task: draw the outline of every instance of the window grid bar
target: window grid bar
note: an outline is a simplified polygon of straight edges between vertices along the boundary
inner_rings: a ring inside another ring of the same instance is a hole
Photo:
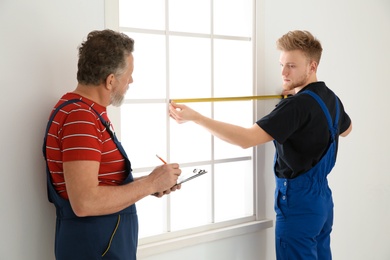
[[[258,95],[257,88],[257,83],[258,85],[257,78],[257,48],[256,50],[257,42],[257,33],[256,18],[257,20],[256,12],[257,8],[256,1],[252,1],[252,40],[253,38],[252,45],[252,66],[253,70],[252,74],[253,92],[256,95]],[[257,187],[258,179],[258,169],[257,150],[254,146],[252,149],[253,154],[253,158],[257,158],[252,161],[253,169],[253,178],[252,176],[253,181],[252,185],[253,189],[252,195],[253,201],[253,213],[257,220],[259,216],[258,211],[258,191]],[[257,113],[258,109],[257,110],[258,102],[253,102],[253,122],[256,122],[258,117]]]
[[[141,33],[150,34],[160,35],[179,36],[184,36],[198,38],[211,38],[229,40],[247,41],[251,41],[253,39],[250,37],[235,36],[223,35],[216,35],[212,33],[208,34],[198,33],[183,32],[164,30],[143,29],[139,28],[127,27],[120,27],[120,31],[125,32]]]
[[[169,99],[125,99],[124,102],[124,104],[138,104],[157,103],[169,103]],[[167,79],[166,82],[167,84]]]
[[[180,163],[180,166],[184,168],[187,167],[195,167],[199,166],[210,165],[210,166],[224,163],[232,162],[236,162],[252,160],[255,157],[247,156],[246,156],[244,157],[229,158],[223,159],[212,160],[202,161],[197,161],[185,163]],[[133,168],[133,173],[137,173],[150,171],[154,169],[154,167],[143,167],[141,168]]]
[[[169,50],[170,44],[169,39],[169,35],[165,34],[166,50],[166,97],[169,97],[170,91],[170,58],[169,54],[170,54]],[[170,233],[172,229],[171,224],[172,213],[171,215],[171,197],[167,196],[167,209],[166,230]],[[167,113],[166,125],[167,129],[166,136],[167,134],[167,151],[166,149],[167,157],[168,161],[172,161],[170,159],[170,132],[169,117]],[[165,0],[165,31],[169,31],[169,0]],[[168,103],[167,101],[167,105],[168,107]]]
[[[214,64],[215,66],[214,59],[214,5],[214,0],[210,0],[210,32],[211,42],[210,46],[211,50],[210,51],[211,55],[210,60],[211,58],[211,78],[210,76],[211,84],[211,97],[215,96],[214,95]],[[211,169],[211,206],[211,223],[215,223],[215,138],[212,134],[211,137],[211,157],[213,164],[212,162]],[[214,103],[211,103],[211,117],[214,118]]]
[[[244,217],[225,221],[216,223],[212,223],[200,226],[187,229],[179,230],[158,235],[148,236],[150,237],[144,237],[139,240],[139,244],[141,245],[158,242],[163,240],[170,239],[203,232],[209,232],[212,230],[228,227],[233,225],[237,225],[247,223],[253,221],[255,221],[255,216],[246,216],[248,217]]]

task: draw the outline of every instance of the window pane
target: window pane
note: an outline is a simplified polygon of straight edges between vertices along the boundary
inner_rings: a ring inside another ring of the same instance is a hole
[[[238,162],[219,164],[215,165],[215,220],[218,222],[253,215],[253,170],[252,161],[245,161],[243,162]]]
[[[121,137],[123,145],[132,164],[132,168],[151,167],[162,163],[154,156],[159,153],[161,157],[164,156],[160,151],[166,151],[166,127],[167,111],[166,104],[124,104],[121,108],[121,122],[122,128]]]
[[[165,0],[141,0],[143,1],[135,0],[119,0],[119,25],[122,27],[128,27],[148,29],[158,29],[162,30],[165,29]]]
[[[136,204],[137,212],[139,224],[139,238],[160,234],[166,232],[167,232],[167,206],[167,196],[159,198],[153,196],[149,196],[139,200]],[[150,172],[144,172],[142,173],[134,174],[134,176],[142,176],[150,174]]]
[[[238,36],[251,37],[252,33],[252,10],[253,0],[214,0],[214,33],[218,35],[227,35]]]
[[[199,33],[210,33],[210,29],[211,25],[210,20],[210,0],[169,0],[169,29],[172,31],[177,31]]]
[[[131,99],[141,99],[166,98],[166,51],[165,36],[161,35],[155,35],[135,33],[128,33],[129,36],[134,39],[135,42],[133,55],[134,57],[134,67],[133,78],[134,82],[130,86],[130,88],[126,95],[126,98]]]
[[[173,231],[188,228],[199,226],[211,223],[211,204],[212,200],[211,193],[211,172],[209,166],[199,166],[198,169],[205,169],[207,173],[187,182],[183,183],[181,190],[171,193],[171,230]],[[194,168],[182,168],[182,175],[192,172]]]
[[[252,101],[235,101],[233,102],[216,102],[214,105],[214,118],[217,120],[233,124],[244,127],[249,127],[253,125],[253,113],[252,109],[253,103]],[[227,143],[215,137],[215,159],[220,159],[227,158],[248,156],[252,156],[253,152],[253,148],[243,149],[241,147]]]
[[[178,37],[172,36],[170,39],[170,92],[171,98],[207,97],[209,97],[211,93],[211,60],[210,55],[211,41],[210,39],[186,37]]]
[[[211,160],[211,135],[206,131],[194,123],[178,124],[175,121],[171,120],[170,129],[170,141],[171,161],[180,163],[202,161]],[[211,103],[193,103],[189,106],[206,116],[210,116],[211,107]]]
[[[253,81],[252,77],[253,73],[252,54],[252,42],[246,41],[224,40],[215,40],[214,48],[215,56],[214,67],[215,77],[214,75],[215,83],[215,91],[214,89],[215,96],[248,96],[253,95]]]

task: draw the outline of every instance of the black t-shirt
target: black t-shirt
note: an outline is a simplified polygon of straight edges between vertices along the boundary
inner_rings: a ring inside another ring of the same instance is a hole
[[[275,139],[275,146],[278,156],[275,166],[275,172],[278,177],[283,178],[294,178],[304,173],[313,167],[322,157],[328,148],[330,141],[330,135],[327,121],[324,113],[317,101],[308,94],[297,94],[282,100],[270,114],[257,121],[257,124],[265,131]],[[336,95],[322,82],[316,82],[308,85],[300,91],[309,90],[319,95],[327,107],[334,121],[336,110]],[[351,122],[350,118],[345,112],[341,101],[337,98],[339,105],[339,134],[347,130]],[[338,134],[336,140],[338,143]]]

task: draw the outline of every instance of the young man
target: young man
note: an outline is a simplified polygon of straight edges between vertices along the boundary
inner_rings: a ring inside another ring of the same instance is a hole
[[[109,30],[89,32],[87,39],[79,48],[79,56],[77,78],[78,84],[75,90],[62,96],[52,111],[49,121],[43,149],[47,165],[47,181],[49,200],[55,204],[57,211],[55,254],[57,260],[98,259],[114,259],[135,260],[138,236],[138,223],[135,202],[151,194],[160,197],[181,187],[175,184],[181,172],[177,163],[165,164],[154,169],[149,175],[137,179],[133,179],[130,161],[114,133],[105,108],[110,105],[120,106],[125,94],[133,80],[133,49],[134,41],[126,35]]]
[[[214,120],[204,116],[184,105],[171,103],[170,108],[170,116],[179,123],[192,121],[202,126],[217,137],[225,141],[243,148],[251,147],[273,141],[276,149],[274,169],[276,180],[275,205],[276,217],[276,252],[278,260],[291,259],[317,259],[324,260],[331,259],[330,237],[333,221],[333,205],[331,192],[328,186],[327,177],[335,163],[339,136],[347,136],[352,128],[351,121],[338,97],[323,82],[317,81],[316,74],[322,51],[321,43],[310,33],[306,31],[291,31],[281,37],[277,42],[277,48],[281,51],[280,58],[284,92],[294,92],[293,96],[282,100],[272,112],[255,123],[252,127],[246,128]]]

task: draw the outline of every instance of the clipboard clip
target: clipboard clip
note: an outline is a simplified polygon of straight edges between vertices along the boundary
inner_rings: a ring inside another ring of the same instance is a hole
[[[207,173],[207,171],[203,169],[194,169],[193,171],[194,175],[192,175],[189,177],[179,181],[176,185],[178,185],[193,179],[202,175],[206,173]]]

